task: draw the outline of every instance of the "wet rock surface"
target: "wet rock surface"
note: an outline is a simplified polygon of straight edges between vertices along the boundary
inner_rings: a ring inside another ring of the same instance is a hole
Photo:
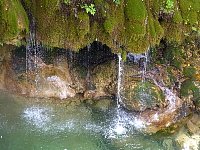
[[[124,92],[125,94],[123,102],[124,102],[125,107],[129,109],[130,110],[140,111],[144,111],[146,109],[157,109],[163,105],[164,105],[165,99],[164,101],[164,96],[160,88],[153,84],[147,81],[143,81],[145,82],[132,82],[132,84],[126,84],[130,86],[128,87],[125,86],[124,88],[126,91]]]
[[[150,54],[134,54],[128,55],[127,62],[123,63],[122,81],[121,85],[122,87],[120,92],[122,100],[122,105],[124,108],[138,113],[138,117],[145,127],[145,132],[154,133],[172,125],[183,118],[187,116],[191,113],[191,109],[199,110],[199,63],[198,44],[190,47],[184,44],[180,45],[169,43],[163,41],[157,49],[151,49]],[[117,82],[118,62],[115,54],[112,54],[110,49],[95,41],[94,45],[88,46],[81,50],[81,53],[76,53],[69,50],[54,48],[50,48],[45,51],[45,47],[39,46],[36,52],[39,55],[33,55],[34,47],[28,60],[26,56],[27,52],[25,47],[19,48],[2,55],[1,59],[5,60],[1,65],[2,70],[0,78],[1,83],[0,88],[19,94],[36,97],[52,97],[65,100],[79,96],[83,99],[98,99],[102,97],[116,95],[117,91]],[[183,55],[182,50],[187,51],[187,55]],[[192,126],[193,122],[188,122],[188,125]],[[5,46],[4,49],[11,49]],[[40,48],[41,53],[38,52]]]

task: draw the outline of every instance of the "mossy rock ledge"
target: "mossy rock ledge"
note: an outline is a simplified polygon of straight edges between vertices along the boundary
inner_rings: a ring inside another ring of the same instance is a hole
[[[37,40],[48,46],[70,49],[75,51],[91,43],[96,40],[105,44],[111,48],[115,53],[119,52],[119,47],[122,46],[128,51],[136,53],[140,53],[146,51],[148,47],[158,44],[163,37],[171,41],[180,41],[191,32],[194,30],[199,31],[200,5],[199,0],[188,1],[190,0],[182,0],[179,4],[178,0],[174,0],[173,6],[170,11],[166,9],[167,2],[164,0],[160,1],[156,0],[148,1],[150,0],[121,0],[118,5],[111,0],[95,0],[91,1],[85,0],[68,0],[70,1],[54,0],[49,1],[47,0],[2,0],[0,3],[0,23],[1,27],[0,32],[0,43],[10,43],[16,45],[20,43],[22,38],[29,34],[30,28],[33,27],[33,22],[35,22],[35,28],[31,29],[31,31],[35,29]],[[89,6],[93,4],[96,11],[94,15],[92,15],[81,6],[85,5]],[[31,23],[29,28],[29,22]]]
[[[155,109],[160,107],[163,105],[164,105],[165,100],[164,95],[159,87],[147,81],[145,82],[136,82],[132,84],[128,84],[130,85],[126,87],[124,93],[124,97],[123,101],[124,105],[127,109],[138,111],[143,111],[146,109]]]

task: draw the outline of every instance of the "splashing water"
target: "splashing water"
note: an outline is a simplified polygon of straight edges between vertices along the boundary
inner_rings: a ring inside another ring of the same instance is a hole
[[[176,101],[177,97],[169,88],[165,87],[157,82],[155,79],[153,79],[154,83],[162,90],[165,96],[165,97],[169,102],[169,107],[170,105],[169,110],[177,109],[176,108]]]

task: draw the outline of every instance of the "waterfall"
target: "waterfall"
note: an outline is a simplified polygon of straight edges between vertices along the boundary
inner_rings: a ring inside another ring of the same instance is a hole
[[[40,45],[36,39],[36,36],[35,31],[33,26],[32,29],[30,32],[30,34],[28,38],[27,37],[26,52],[26,73],[27,83],[29,78],[30,80],[30,74],[34,76],[35,86],[35,94],[37,95],[38,84],[39,78],[38,71],[39,71],[38,67],[43,64],[43,63],[41,59],[41,49]]]
[[[91,82],[90,79],[90,51],[91,45],[89,45],[91,44],[87,45],[87,59],[86,57],[87,61],[86,59],[87,63],[86,61],[87,71],[86,80],[87,84],[87,88],[90,89]]]
[[[123,109],[120,109],[121,104],[123,104],[122,102],[121,91],[122,87],[122,83],[123,67],[123,62],[122,58],[121,53],[118,53],[118,72],[117,89],[117,106],[116,115],[116,119],[114,123],[114,125],[111,130],[112,131],[111,138],[113,137],[114,138],[119,135],[125,135],[127,131],[126,126],[125,128],[124,117],[122,113],[121,115],[121,110]]]
[[[119,109],[120,105],[121,103],[122,105],[121,91],[122,87],[121,83],[122,85],[122,81],[123,67],[123,61],[121,55],[121,53],[119,53],[118,56],[118,73],[117,88],[117,106]]]
[[[141,75],[140,74],[143,83],[144,81],[145,83],[147,69],[149,61],[149,52],[150,48],[148,48],[146,52],[141,54],[128,53],[128,55],[127,55],[130,61],[133,62],[133,63],[138,65],[140,69],[140,73]]]
[[[89,81],[90,75],[90,49],[91,45],[87,45],[87,81]]]
[[[146,75],[148,62],[149,55],[148,57],[149,53],[149,47],[146,52],[144,54],[144,58],[142,72],[142,82],[145,82],[146,78]]]

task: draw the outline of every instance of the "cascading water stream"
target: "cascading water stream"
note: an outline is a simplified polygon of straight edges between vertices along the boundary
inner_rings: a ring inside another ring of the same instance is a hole
[[[87,88],[90,89],[91,82],[90,77],[90,51],[91,45],[89,45],[91,44],[87,45],[87,59],[86,57],[87,61],[86,59],[87,73],[86,78]]]
[[[117,89],[117,105],[118,109],[120,106],[120,104],[122,104],[121,94],[122,84],[121,85],[122,81],[123,67],[123,59],[122,61],[121,53],[119,53],[118,56],[118,74]]]
[[[113,123],[114,125],[111,130],[114,133],[111,133],[111,137],[114,138],[120,135],[121,137],[121,135],[125,135],[127,131],[125,127],[124,121],[123,114],[120,114],[121,107],[120,109],[120,107],[122,103],[121,92],[122,87],[122,83],[123,67],[123,61],[121,55],[121,53],[119,53],[118,56],[118,72],[117,89],[117,102],[116,119],[114,123]]]
[[[30,34],[29,38],[27,39],[26,52],[26,72],[27,82],[30,77],[29,78],[29,74],[31,71],[33,76],[34,74],[35,88],[35,94],[37,95],[39,77],[38,72],[38,64],[40,63],[39,61],[41,53],[40,55],[40,49],[41,49],[39,44],[37,40],[36,41],[36,36],[34,31],[31,31]]]
[[[142,82],[145,82],[147,69],[149,59],[148,61],[149,56],[148,58],[149,52],[149,47],[146,52],[144,54],[144,58],[142,72]]]

